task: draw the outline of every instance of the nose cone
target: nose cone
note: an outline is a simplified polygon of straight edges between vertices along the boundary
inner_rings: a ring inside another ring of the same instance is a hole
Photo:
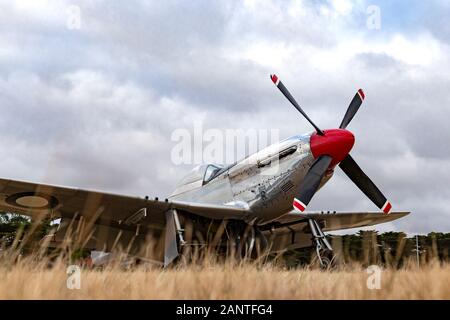
[[[330,129],[328,130],[324,130],[324,136],[319,135],[316,133],[313,134],[310,139],[310,146],[312,154],[316,158],[322,155],[327,155],[332,157],[333,159],[329,167],[333,167],[343,160],[351,150],[354,144],[355,140],[354,135],[350,131],[343,129]]]

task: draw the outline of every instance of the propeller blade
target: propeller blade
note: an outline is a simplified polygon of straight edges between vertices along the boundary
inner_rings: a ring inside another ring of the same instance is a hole
[[[372,202],[386,214],[388,214],[392,207],[390,203],[377,187],[370,179],[362,170],[351,156],[347,155],[345,159],[341,161],[339,165],[344,172],[356,185]]]
[[[313,196],[316,192],[320,184],[320,182],[325,174],[329,166],[332,161],[332,157],[325,155],[318,157],[311,167],[301,183],[297,195],[294,199],[293,206],[296,211],[303,212],[306,208]]]
[[[341,129],[345,129],[351,121],[357,112],[363,101],[365,97],[365,95],[362,89],[359,89],[352,100],[339,127]]]
[[[283,94],[299,112],[308,120],[315,129],[319,135],[324,135],[323,131],[317,127],[314,123],[301,108],[293,97],[288,90],[275,74],[271,75],[270,76],[270,77],[272,81]]]

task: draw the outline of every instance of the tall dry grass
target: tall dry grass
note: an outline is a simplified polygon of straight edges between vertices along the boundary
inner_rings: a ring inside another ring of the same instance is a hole
[[[348,266],[339,270],[329,271],[308,268],[288,269],[273,265],[258,265],[251,263],[206,263],[199,265],[181,266],[169,269],[145,266],[138,267],[127,270],[117,265],[107,267],[102,270],[81,269],[81,289],[67,289],[66,265],[61,260],[51,267],[43,263],[25,259],[12,265],[0,267],[0,299],[450,299],[450,265],[430,264],[419,269],[413,266],[405,267],[401,269],[386,269],[382,271],[380,289],[368,290],[367,283],[368,275],[365,269],[358,266]]]
[[[106,265],[101,269],[81,268],[81,289],[68,289],[66,268],[71,262],[72,245],[77,242],[67,240],[61,246],[56,256],[48,256],[48,242],[42,241],[30,255],[22,256],[27,237],[22,237],[9,248],[0,248],[0,299],[450,299],[450,265],[432,261],[418,268],[414,262],[406,263],[400,268],[387,268],[382,270],[380,289],[369,289],[367,285],[369,274],[360,264],[354,263],[343,265],[332,271],[322,271],[313,267],[287,268],[276,260],[265,260],[240,262],[231,260],[219,261],[208,257],[194,263],[181,263],[174,267],[166,269],[149,264],[125,267],[123,263],[127,255],[120,255],[118,259]],[[82,240],[86,237],[77,237]]]

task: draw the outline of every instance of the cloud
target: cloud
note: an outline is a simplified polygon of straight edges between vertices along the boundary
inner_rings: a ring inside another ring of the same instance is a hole
[[[442,22],[447,3],[440,1],[426,2],[427,18],[421,18],[424,7],[419,2],[403,5],[380,1],[381,30],[366,29],[368,1],[218,2],[200,1],[188,4],[178,1],[124,4],[117,2],[63,1],[56,3],[45,1],[10,1],[0,3],[0,19],[7,28],[0,29],[0,147],[4,154],[0,161],[0,176],[136,195],[167,196],[189,167],[172,165],[170,155],[174,142],[169,139],[176,128],[192,130],[194,121],[202,120],[205,128],[230,129],[245,128],[279,129],[281,138],[313,130],[272,85],[268,77],[273,71],[279,75],[310,116],[322,128],[332,128],[339,124],[351,99],[360,86],[365,90],[367,98],[349,128],[356,134],[356,144],[352,154],[364,170],[393,202],[395,210],[412,210],[411,216],[382,227],[412,232],[448,231],[450,224],[448,181],[450,159],[448,115],[450,78],[449,47],[450,36]],[[338,168],[334,178],[312,199],[311,210],[377,210]],[[81,29],[67,29],[68,7],[75,4],[80,7]]]

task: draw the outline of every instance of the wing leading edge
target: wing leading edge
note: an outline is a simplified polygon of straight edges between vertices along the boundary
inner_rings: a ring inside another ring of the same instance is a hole
[[[49,185],[12,180],[0,179],[0,210],[27,215],[33,218],[43,218],[43,217],[72,219],[81,217],[85,220],[99,225],[126,230],[137,224],[152,229],[164,229],[166,222],[165,212],[173,209],[213,219],[243,219],[249,212],[248,208],[230,205],[193,203],[189,202],[151,199],[128,196]]]

